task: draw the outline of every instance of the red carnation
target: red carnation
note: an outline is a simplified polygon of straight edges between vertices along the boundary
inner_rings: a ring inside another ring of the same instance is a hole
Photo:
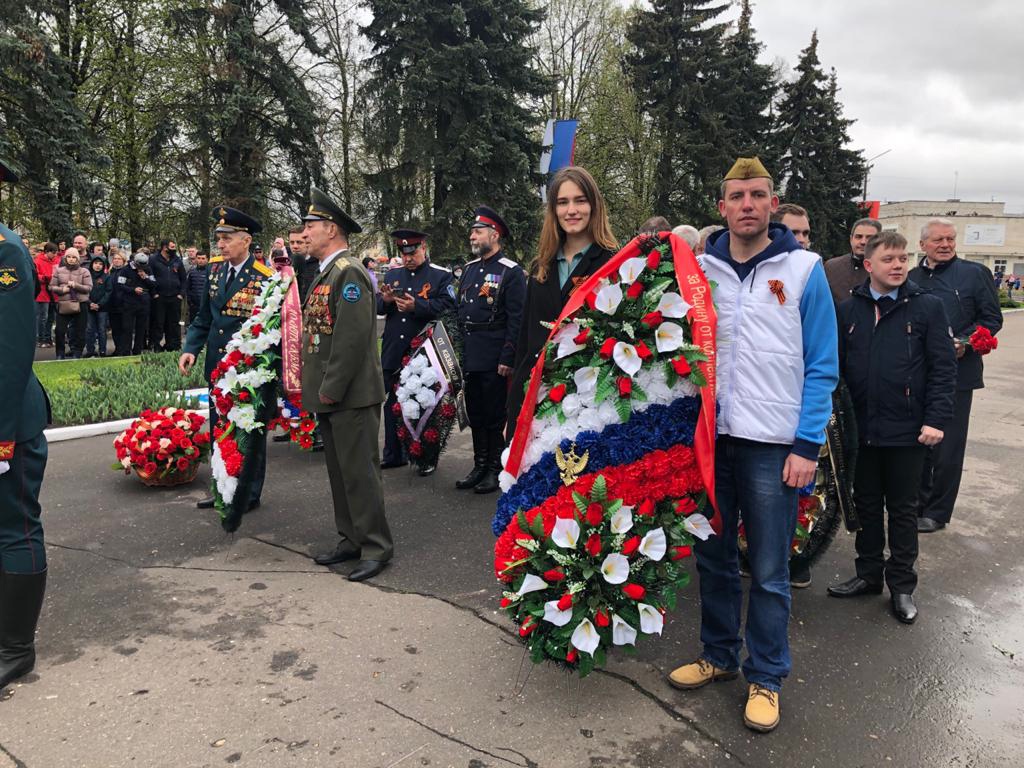
[[[567,387],[564,383],[561,383],[552,388],[549,392],[548,396],[553,403],[559,403],[564,399]]]
[[[150,475],[154,474],[157,470],[157,465],[151,461],[147,461],[144,465],[143,469],[146,474]]]
[[[623,585],[622,589],[625,595],[631,599],[636,600],[642,599],[646,593],[646,589],[641,585],[633,583],[627,583]]]
[[[656,250],[652,250],[647,256],[646,265],[648,269],[654,270],[659,266],[661,258],[660,252]]]
[[[176,463],[176,467],[179,472],[184,472],[190,468],[190,461],[186,458],[183,457],[178,459]]]
[[[628,557],[632,555],[639,548],[641,541],[641,537],[635,535],[628,539],[623,543],[622,554]]]
[[[620,398],[621,397],[630,397],[632,390],[632,381],[630,377],[626,376],[619,376],[616,381]]]
[[[602,506],[597,503],[592,503],[588,505],[586,512],[586,520],[589,525],[594,526],[598,526],[602,521],[604,517],[604,511]]]
[[[675,509],[677,515],[688,515],[697,510],[697,504],[689,497],[684,497],[676,502]]]
[[[298,441],[301,448],[307,450],[311,449],[313,445],[313,437],[307,434],[299,436]]]
[[[245,365],[251,367],[255,364],[255,358],[251,355],[245,355],[244,360]]]
[[[975,352],[980,355],[986,355],[998,347],[998,339],[994,337],[987,327],[979,325],[969,338],[968,343]]]
[[[567,610],[571,608],[573,604],[573,599],[572,594],[566,593],[559,599],[556,605],[559,611],[563,611]]]
[[[254,338],[255,337],[259,336],[263,329],[262,325],[260,323],[256,323],[251,326],[251,332]]]
[[[409,446],[408,450],[411,456],[415,458],[419,458],[423,453],[423,449],[422,445],[419,441],[415,441]]]
[[[310,418],[305,418],[300,421],[299,427],[301,431],[306,433],[310,433],[314,431],[316,427],[316,421]]]
[[[450,403],[444,403],[441,408],[441,414],[443,418],[447,419],[451,419],[455,417],[457,413],[457,409],[456,406]],[[400,406],[399,411],[400,413]]]
[[[659,325],[663,322],[663,314],[659,311],[654,311],[641,318],[641,323],[642,323],[649,328],[653,328]]]
[[[423,345],[423,339],[419,337],[414,337],[410,344],[411,349],[417,349]]]
[[[600,537],[597,533],[593,533],[588,539],[585,546],[587,553],[593,557],[597,557],[601,551],[601,541]]]
[[[636,351],[641,360],[645,361],[653,356],[652,352],[646,344],[642,341],[638,341],[635,346]]]
[[[431,444],[437,443],[439,439],[439,433],[437,429],[433,428],[429,428],[424,431],[422,436],[424,441]]]
[[[566,662],[571,663],[577,662],[578,654],[574,647],[570,647],[567,652],[566,657]]]
[[[193,445],[193,441],[187,438],[182,438],[179,442],[178,446],[184,450],[192,449]]]
[[[655,513],[655,504],[650,498],[642,500],[637,511],[637,515],[645,517],[653,517]]]
[[[526,637],[537,629],[537,623],[535,617],[529,616],[520,627],[519,632],[520,637]]]
[[[599,351],[599,356],[604,359],[611,359],[614,347],[617,342],[615,338],[608,338],[602,344]]]
[[[573,341],[577,344],[582,345],[586,343],[591,332],[591,328],[585,327],[574,337]]]
[[[396,431],[398,438],[403,441],[409,437],[409,431],[403,426],[399,426]]]
[[[683,545],[681,546],[676,546],[671,548],[671,560],[679,560],[691,556],[692,550],[690,546]]]
[[[639,280],[635,280],[629,287],[626,292],[627,299],[636,300],[643,294],[644,286]]]
[[[683,376],[688,376],[691,372],[691,366],[684,356],[677,357],[671,361],[673,368],[678,375]]]
[[[559,508],[555,511],[555,517],[562,519],[572,519],[576,517],[576,513],[575,506],[570,504]]]
[[[543,573],[542,578],[548,582],[557,582],[565,579],[566,577],[564,571],[560,568],[553,568]]]
[[[400,416],[402,412],[401,404],[397,402],[394,402],[391,408],[392,411],[395,416]]]
[[[595,622],[597,626],[603,628],[609,626],[610,622],[610,618],[608,612],[603,609],[599,609],[595,615]]]
[[[403,367],[404,367],[408,365],[411,359],[409,355],[404,355],[401,363]]]
[[[243,389],[238,393],[238,397],[239,401],[243,403],[247,403],[251,401],[251,396],[248,390]]]
[[[503,597],[500,601],[500,608],[504,609],[510,606],[512,602],[511,598]]]

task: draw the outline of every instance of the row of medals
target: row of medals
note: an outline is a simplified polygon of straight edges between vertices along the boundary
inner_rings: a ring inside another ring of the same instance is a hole
[[[332,320],[329,309],[330,285],[315,286],[308,297],[304,309],[304,319],[306,326],[306,331],[309,335],[309,342],[308,353],[318,353],[321,340],[321,333],[328,336],[333,333]]]

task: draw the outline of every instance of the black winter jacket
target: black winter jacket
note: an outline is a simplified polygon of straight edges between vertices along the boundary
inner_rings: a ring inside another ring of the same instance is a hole
[[[197,310],[202,301],[202,297],[207,288],[207,266],[200,267],[196,266],[187,273],[186,278],[186,297],[189,307],[193,307]]]
[[[954,333],[958,339],[968,337],[981,325],[985,327],[994,335],[998,333],[1003,323],[998,294],[991,272],[982,264],[955,258],[931,268],[923,263],[909,273],[908,278],[937,297],[942,301]],[[965,353],[958,361],[957,390],[970,390],[984,388],[982,358],[968,347]]]
[[[922,425],[944,430],[952,417],[956,376],[956,359],[952,333],[941,301],[910,281],[901,286],[896,301],[876,319],[876,303],[865,280],[838,308],[840,371],[849,389],[854,405],[861,444],[877,447],[916,446]]]
[[[162,254],[158,253],[150,258],[149,263],[156,284],[153,293],[154,297],[166,299],[185,295],[186,271],[181,257],[176,255],[167,261]]]

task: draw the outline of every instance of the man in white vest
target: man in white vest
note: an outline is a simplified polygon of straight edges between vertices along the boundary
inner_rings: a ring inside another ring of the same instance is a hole
[[[749,728],[762,732],[772,731],[779,722],[779,692],[791,666],[788,642],[790,595],[788,563],[797,514],[798,489],[812,483],[832,406],[831,395],[838,381],[837,332],[833,302],[819,256],[803,250],[788,228],[769,221],[778,204],[771,176],[757,158],[739,158],[722,182],[719,210],[729,227],[710,236],[700,261],[708,278],[716,284],[717,328],[718,438],[716,445],[716,495],[722,522],[722,534],[696,544],[702,613],[700,658],[671,672],[669,682],[679,689],[695,689],[714,681],[736,678],[740,665],[742,588],[738,568],[737,532],[741,513],[748,546],[751,582],[745,630],[747,656],[741,668],[749,686],[744,721]]]

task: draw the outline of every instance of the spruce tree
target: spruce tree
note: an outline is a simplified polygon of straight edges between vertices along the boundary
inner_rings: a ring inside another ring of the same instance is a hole
[[[529,252],[537,229],[539,137],[541,123],[534,107],[547,91],[545,81],[529,66],[534,53],[530,41],[543,16],[524,0],[456,0],[447,4],[427,0],[370,0],[367,5],[374,18],[363,30],[371,45],[371,76],[363,92],[371,111],[365,125],[366,141],[376,169],[365,176],[369,188],[380,198],[375,224],[382,232],[408,221],[419,221],[432,236],[432,250],[440,261],[462,260],[467,250],[467,228],[473,206],[483,203],[493,206],[511,227],[513,244],[521,256]]]
[[[718,77],[724,68],[724,42],[728,24],[715,20],[728,9],[728,4],[697,0],[653,0],[651,10],[637,12],[626,34],[635,51],[626,57],[626,67],[645,112],[653,122],[659,145],[654,184],[654,209],[649,213],[666,216],[673,224],[688,223],[699,225],[718,218],[715,208],[720,180],[732,159],[732,147],[724,140],[731,110]]]
[[[863,153],[849,149],[850,138],[848,130],[854,121],[844,118],[839,100],[837,78],[833,70],[830,76],[824,73],[817,53],[818,38],[815,30],[807,48],[802,51],[796,68],[797,78],[782,87],[783,97],[778,109],[774,145],[779,162],[775,175],[777,185],[785,201],[799,204],[808,209],[812,226],[813,248],[826,257],[845,252],[849,227],[858,214],[854,201],[863,177]]]

